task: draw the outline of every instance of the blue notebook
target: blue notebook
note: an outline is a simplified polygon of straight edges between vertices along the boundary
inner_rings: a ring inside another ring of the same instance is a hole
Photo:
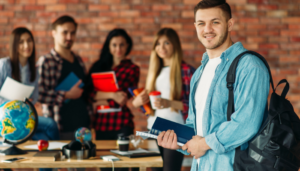
[[[189,127],[185,125],[174,122],[160,117],[157,117],[150,131],[151,134],[158,135],[163,131],[172,130],[176,133],[177,137],[177,141],[183,144],[184,144],[190,140],[191,140],[193,136],[195,136],[194,128]]]
[[[72,72],[55,88],[55,91],[69,91],[80,79]],[[84,85],[84,83],[82,82],[79,87],[82,88]]]

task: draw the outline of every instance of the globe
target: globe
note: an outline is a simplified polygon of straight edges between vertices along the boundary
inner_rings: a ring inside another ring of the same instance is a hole
[[[82,144],[83,142],[84,141],[91,141],[92,137],[91,131],[87,128],[83,127],[80,128],[76,130],[78,131],[75,132],[75,136],[76,140],[81,142]]]
[[[8,155],[13,154],[23,154],[26,152],[21,152],[23,151],[14,146],[23,143],[29,139],[30,139],[33,134],[34,133],[37,126],[38,120],[37,114],[34,107],[31,102],[27,99],[26,98],[25,102],[19,100],[7,101],[1,105],[0,106],[0,133],[3,138],[4,138],[4,142],[7,143],[12,144],[13,146],[6,150],[1,152]]]

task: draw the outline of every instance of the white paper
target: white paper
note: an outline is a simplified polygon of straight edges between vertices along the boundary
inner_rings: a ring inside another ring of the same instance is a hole
[[[128,155],[136,153],[148,153],[150,152],[146,150],[141,148],[139,148],[135,150],[124,151],[114,150],[110,150],[111,152],[121,155]]]
[[[9,77],[7,77],[0,91],[0,96],[9,100],[22,100],[22,102],[25,98],[29,98],[32,93],[34,89],[34,86],[29,86],[18,82]]]
[[[61,149],[62,149],[63,146],[67,144],[68,143],[56,142],[49,142],[49,145],[48,150]],[[38,148],[37,144],[33,144],[35,145],[30,145],[24,146],[24,148],[38,150]]]

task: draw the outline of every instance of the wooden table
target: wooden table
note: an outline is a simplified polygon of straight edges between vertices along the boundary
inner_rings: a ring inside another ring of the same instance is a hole
[[[0,161],[6,159],[17,157],[26,157],[25,160],[18,161],[11,163],[4,163],[0,162],[0,168],[103,168],[112,167],[112,163],[109,161],[104,161],[98,156],[111,154],[118,157],[122,160],[114,162],[114,167],[139,167],[141,171],[146,171],[146,167],[162,167],[163,165],[162,158],[159,156],[151,157],[131,158],[120,156],[110,152],[109,150],[113,149],[117,149],[116,141],[93,141],[96,145],[97,149],[97,153],[95,158],[86,159],[82,160],[68,159],[61,161],[41,161],[33,160],[33,155],[37,152],[28,152],[27,154],[19,155],[0,156]],[[151,151],[159,151],[155,140],[145,140],[143,144],[140,147],[144,149],[147,149]],[[36,141],[27,141],[27,142],[18,146],[19,148],[24,149],[24,146],[29,145],[36,144]],[[60,142],[64,142],[68,143],[70,141],[58,141]]]

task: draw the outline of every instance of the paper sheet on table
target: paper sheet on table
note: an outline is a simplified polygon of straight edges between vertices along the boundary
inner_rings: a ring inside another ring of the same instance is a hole
[[[21,100],[23,101],[25,97],[28,98],[29,98],[32,93],[34,89],[34,86],[29,86],[18,82],[9,77],[7,77],[0,91],[0,96],[9,100]]]
[[[135,150],[124,151],[114,150],[109,150],[112,152],[122,155],[128,155],[136,153],[151,153],[149,151],[141,148],[139,148]]]
[[[56,142],[49,142],[49,145],[48,150],[61,149],[62,149],[63,146],[67,144],[68,143]],[[35,145],[30,145],[24,146],[24,148],[38,150],[38,148],[37,144],[33,144]]]

